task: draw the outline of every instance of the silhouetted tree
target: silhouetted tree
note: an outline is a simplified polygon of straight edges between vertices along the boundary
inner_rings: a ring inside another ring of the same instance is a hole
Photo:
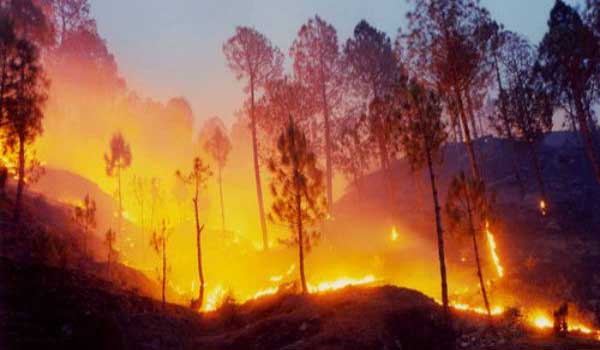
[[[228,40],[223,46],[223,51],[227,59],[229,67],[236,75],[238,79],[248,79],[245,89],[250,95],[250,126],[252,134],[253,159],[261,228],[263,236],[263,249],[268,249],[269,244],[264,210],[264,206],[260,176],[256,119],[255,108],[255,96],[265,85],[267,81],[279,77],[282,71],[283,55],[264,35],[252,28],[246,27],[237,27],[235,35]]]
[[[62,45],[70,34],[79,30],[93,28],[95,29],[95,22],[90,15],[90,5],[88,0],[52,0],[52,12],[58,45]]]
[[[325,218],[327,205],[324,192],[323,176],[321,171],[317,167],[316,157],[309,144],[305,135],[296,125],[290,116],[288,127],[280,136],[277,142],[277,153],[269,161],[269,169],[274,176],[270,187],[274,200],[269,218],[273,221],[277,221],[288,225],[293,232],[292,236],[286,243],[298,246],[301,285],[303,293],[308,293],[304,264],[304,254],[309,251],[319,235],[315,226]]]
[[[205,225],[200,225],[199,212],[199,194],[200,188],[205,186],[206,182],[212,173],[209,167],[203,163],[199,157],[196,157],[193,162],[193,167],[190,173],[185,174],[178,170],[176,173],[176,177],[186,184],[193,187],[193,196],[192,201],[194,206],[194,210],[196,229],[196,234],[197,256],[199,280],[199,296],[197,300],[192,300],[191,305],[192,309],[198,309],[202,308],[204,300],[205,280],[204,281],[202,254],[202,244],[201,235]]]
[[[594,30],[597,36],[600,36],[600,0],[587,0],[585,9],[586,19],[587,24]]]
[[[514,120],[514,116],[509,113],[508,108],[506,85],[508,81],[512,78],[511,70],[509,71],[513,59],[524,41],[520,36],[514,33],[497,28],[492,40],[493,44],[493,64],[495,72],[498,89],[498,97],[493,101],[495,109],[490,116],[492,126],[496,129],[497,134],[508,139],[511,144],[512,151],[511,160],[514,174],[522,196],[526,193],[519,169],[517,157],[517,146],[516,139],[513,134]]]
[[[228,137],[222,128],[218,127],[215,128],[211,137],[205,142],[204,147],[205,149],[217,163],[220,201],[221,206],[222,228],[223,234],[225,231],[225,224],[224,201],[223,195],[222,172],[227,162],[228,155],[231,150],[231,143]]]
[[[111,137],[109,153],[105,153],[104,157],[106,168],[106,174],[110,177],[117,177],[118,214],[118,232],[120,235],[122,228],[122,216],[123,212],[122,199],[122,188],[121,184],[122,180],[122,172],[126,169],[130,167],[132,160],[132,156],[130,147],[123,137],[121,133],[116,133]]]
[[[131,183],[131,184],[134,197],[140,209],[140,222],[141,234],[144,238],[145,218],[144,216],[145,212],[144,212],[146,201],[146,196],[148,189],[147,183],[146,179],[140,176],[134,176]]]
[[[107,275],[110,280],[111,276],[111,270],[112,264],[115,260],[116,256],[116,253],[114,249],[114,245],[116,240],[116,232],[111,229],[113,228],[109,228],[105,234],[104,244],[106,245],[107,249]]]
[[[547,203],[547,197],[539,159],[536,149],[537,142],[542,139],[544,134],[552,130],[554,105],[550,95],[546,92],[540,80],[540,76],[537,70],[535,54],[533,49],[525,39],[513,36],[509,51],[504,54],[505,74],[507,83],[502,102],[507,115],[505,123],[509,125],[504,127],[514,138],[527,144],[531,153],[533,166],[542,200]]]
[[[329,205],[328,212],[332,214],[333,195],[332,182],[333,176],[332,153],[333,144],[332,135],[332,110],[339,101],[342,87],[342,69],[341,58],[337,38],[337,33],[334,27],[323,20],[317,15],[302,26],[298,32],[298,36],[294,41],[290,50],[290,55],[294,61],[293,66],[296,79],[309,88],[310,100],[317,104],[323,116],[324,128],[327,188],[327,197]]]
[[[48,6],[48,2],[35,0],[12,0],[10,1],[4,1],[0,2],[0,17],[7,17],[14,29],[17,37],[30,42],[39,48],[45,48],[53,44],[54,36],[53,23],[46,15]]]
[[[368,108],[365,112],[369,133],[369,139],[373,146],[379,152],[373,153],[379,156],[381,169],[390,187],[388,193],[392,195],[392,183],[390,169],[391,158],[395,154],[393,144],[395,137],[391,136],[397,128],[391,127],[394,122],[393,114],[394,104],[397,100],[395,95],[394,88],[398,84],[400,70],[392,46],[390,38],[383,32],[378,30],[363,20],[357,24],[352,37],[348,39],[344,47],[344,58],[346,73],[352,87],[362,100],[366,100]]]
[[[39,56],[38,50],[34,44],[26,40],[21,39],[16,43],[15,52],[9,64],[12,75],[10,84],[13,94],[7,104],[7,118],[5,127],[6,145],[9,149],[16,149],[18,154],[17,188],[14,215],[15,222],[19,222],[22,195],[26,181],[26,148],[34,142],[38,135],[42,133],[43,106],[47,98],[46,92],[48,85]]]
[[[320,138],[319,126],[317,126],[313,117],[318,110],[314,108],[316,106],[311,99],[310,92],[302,83],[287,76],[280,79],[272,79],[267,82],[264,88],[264,93],[256,105],[257,121],[257,125],[262,133],[262,137],[264,141],[259,149],[259,154],[262,159],[268,160],[273,151],[273,146],[276,142],[280,134],[287,128],[289,120],[287,116],[291,114],[294,115],[295,122],[307,132],[307,138],[315,144],[319,142]]]
[[[159,274],[160,278],[161,288],[161,294],[162,306],[164,309],[166,302],[166,285],[168,265],[167,260],[167,245],[169,238],[167,226],[164,219],[159,229],[153,231],[151,239],[150,244],[155,253],[161,258],[161,273]]]
[[[366,116],[364,115],[358,117],[351,115],[338,119],[334,130],[335,150],[333,158],[334,164],[344,175],[350,181],[355,185],[360,197],[362,194],[362,179],[365,174],[371,167],[372,158],[369,154],[368,126],[366,120]]]
[[[96,218],[96,202],[87,194],[81,204],[74,207],[73,218],[83,231],[84,251],[87,256],[88,253],[88,247],[87,242],[89,234],[93,233],[97,225]]]
[[[11,62],[14,58],[16,51],[17,37],[12,23],[8,15],[0,13],[0,93],[0,124],[4,124],[7,118],[6,114],[7,112],[6,103],[12,95],[11,82],[12,75],[13,75]]]
[[[154,220],[157,209],[158,204],[164,199],[164,195],[160,179],[154,177],[150,179],[149,185],[150,203],[150,214],[149,227],[153,228],[155,224],[155,220]]]
[[[417,76],[427,83],[428,88],[435,89],[445,100],[448,111],[454,120],[460,120],[472,172],[477,179],[481,176],[472,142],[472,132],[476,132],[472,96],[485,85],[492,71],[491,61],[494,57],[490,52],[493,32],[489,30],[490,21],[488,11],[479,6],[478,0],[441,0],[437,1],[413,0],[414,8],[408,15],[409,23],[409,32],[406,38],[408,52],[407,57],[413,76]]]
[[[592,103],[600,73],[600,43],[590,28],[586,26],[579,14],[576,10],[560,0],[557,0],[551,12],[548,24],[549,28],[538,49],[540,70],[545,83],[545,87],[557,102],[568,112],[567,116],[576,122],[582,137],[587,155],[595,172],[596,181],[600,184],[600,164],[594,148],[592,131],[595,126],[595,122],[592,117]]]
[[[446,202],[446,211],[448,219],[450,231],[460,233],[465,233],[471,236],[480,288],[486,310],[489,316],[491,316],[491,311],[484,281],[480,258],[479,248],[477,237],[484,230],[484,223],[489,212],[488,201],[485,195],[485,186],[481,180],[473,178],[467,178],[462,170],[452,181],[449,187]]]
[[[440,267],[442,300],[446,321],[450,322],[446,266],[445,259],[444,237],[441,219],[439,201],[433,164],[435,159],[447,137],[441,114],[442,110],[440,97],[432,91],[425,88],[415,81],[411,81],[408,85],[406,92],[406,111],[401,116],[401,143],[413,171],[428,167],[434,205],[439,261]]]

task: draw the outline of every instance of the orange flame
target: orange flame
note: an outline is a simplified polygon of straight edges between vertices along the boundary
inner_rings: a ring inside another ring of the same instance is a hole
[[[344,288],[349,286],[356,285],[362,285],[374,283],[376,280],[373,275],[368,275],[364,277],[359,279],[343,277],[337,279],[333,281],[322,282],[316,285],[309,284],[308,288],[311,293],[318,293],[330,291]]]
[[[485,225],[485,229],[488,242],[491,254],[492,260],[493,261],[499,278],[502,278],[504,274],[504,270],[497,252],[497,247],[494,236],[490,229],[489,225],[489,221],[486,221]]]

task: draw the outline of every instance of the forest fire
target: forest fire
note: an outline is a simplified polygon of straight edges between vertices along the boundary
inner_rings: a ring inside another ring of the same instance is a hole
[[[165,335],[177,327],[194,348],[234,348],[218,343],[240,338],[251,348],[315,348],[332,333],[340,344],[357,344],[357,334],[368,348],[406,348],[405,344],[459,344],[459,337],[478,338],[463,349],[492,348],[504,341],[541,336],[557,342],[569,337],[600,338],[600,273],[593,268],[600,263],[600,222],[593,216],[600,200],[600,157],[596,148],[600,97],[600,0],[589,0],[579,6],[558,0],[544,5],[549,17],[522,34],[495,18],[499,6],[487,7],[478,0],[411,0],[401,7],[407,18],[384,2],[385,29],[366,20],[350,23],[364,11],[351,1],[327,10],[327,19],[309,2],[269,6],[233,0],[234,16],[227,16],[202,2],[156,2],[156,6],[119,6],[119,12],[144,11],[144,16],[117,16],[100,0],[0,0],[0,234],[0,271],[28,280],[33,275],[36,288],[10,290],[0,276],[1,294],[14,299],[15,315],[31,323],[6,328],[45,330],[49,320],[71,339],[86,339],[87,324],[100,324],[109,341],[136,342],[128,333],[109,340],[118,331],[132,332],[138,320],[148,329],[147,346],[180,345]],[[37,324],[22,299],[45,301],[40,315],[51,315]],[[172,19],[203,25],[190,35],[188,23],[160,33],[148,30],[172,25]],[[123,33],[134,33],[141,45],[124,45]],[[280,24],[302,24],[294,30],[275,28]],[[210,338],[216,347],[202,347],[201,337]],[[277,30],[273,41],[258,29]],[[279,20],[267,24],[263,12]],[[312,18],[297,18],[302,13],[315,13]],[[172,317],[186,318],[186,322],[170,322]],[[498,333],[481,330],[498,326]],[[62,306],[70,300],[82,305]]]

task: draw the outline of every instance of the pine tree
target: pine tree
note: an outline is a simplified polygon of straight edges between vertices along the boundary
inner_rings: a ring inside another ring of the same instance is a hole
[[[401,144],[413,171],[427,167],[429,174],[434,205],[441,283],[442,300],[446,322],[450,322],[448,291],[444,239],[436,179],[434,171],[434,161],[442,146],[447,138],[447,134],[445,130],[445,125],[442,120],[442,109],[440,97],[432,91],[425,88],[417,82],[411,80],[406,91],[406,111],[401,116]]]
[[[269,218],[273,221],[280,222],[288,226],[293,234],[287,243],[298,247],[301,286],[303,293],[308,293],[305,271],[305,255],[315,243],[320,234],[316,227],[325,217],[327,205],[324,192],[323,175],[317,166],[316,156],[307,140],[305,135],[290,117],[288,127],[280,136],[277,142],[277,154],[269,160],[269,169],[274,176],[270,187],[274,200]]]
[[[238,80],[247,79],[246,91],[250,94],[249,100],[250,106],[249,115],[252,138],[253,160],[261,229],[263,236],[263,248],[267,251],[269,244],[265,216],[259,162],[256,113],[255,108],[256,96],[260,90],[264,88],[267,82],[280,76],[282,71],[283,55],[264,35],[252,28],[246,27],[236,27],[236,34],[223,45],[223,51],[227,59],[230,69],[235,73]]]

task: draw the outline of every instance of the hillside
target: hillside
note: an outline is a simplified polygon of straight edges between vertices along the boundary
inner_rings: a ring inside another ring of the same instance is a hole
[[[532,301],[536,307],[555,309],[563,302],[568,302],[575,309],[579,309],[588,321],[598,326],[600,319],[600,274],[597,269],[600,264],[600,215],[600,187],[596,184],[591,167],[580,144],[579,135],[568,132],[556,132],[548,135],[537,147],[548,195],[549,213],[545,216],[539,212],[539,196],[529,149],[521,144],[513,144],[503,139],[487,138],[478,140],[475,145],[488,190],[494,200],[493,217],[496,241],[505,273],[505,277],[494,283],[493,293],[507,305],[519,306]],[[425,171],[413,176],[407,163],[402,158],[394,164],[393,175],[397,190],[394,207],[388,205],[384,178],[380,171],[376,171],[363,181],[362,194],[353,187],[338,201],[336,208],[336,223],[342,236],[332,232],[330,240],[357,250],[378,242],[364,232],[388,232],[393,223],[415,233],[432,247],[435,243],[435,228],[433,224],[433,208],[429,178]],[[460,170],[469,171],[467,155],[463,145],[449,144],[435,169],[439,194],[443,206],[450,181]],[[449,271],[467,271],[473,267],[470,246],[446,231]],[[514,176],[513,158],[528,192],[520,193],[519,184]],[[365,218],[364,224],[352,219],[358,217]],[[480,296],[473,292],[473,298],[479,300]],[[348,240],[349,235],[360,239]],[[443,214],[442,223],[447,221]]]

